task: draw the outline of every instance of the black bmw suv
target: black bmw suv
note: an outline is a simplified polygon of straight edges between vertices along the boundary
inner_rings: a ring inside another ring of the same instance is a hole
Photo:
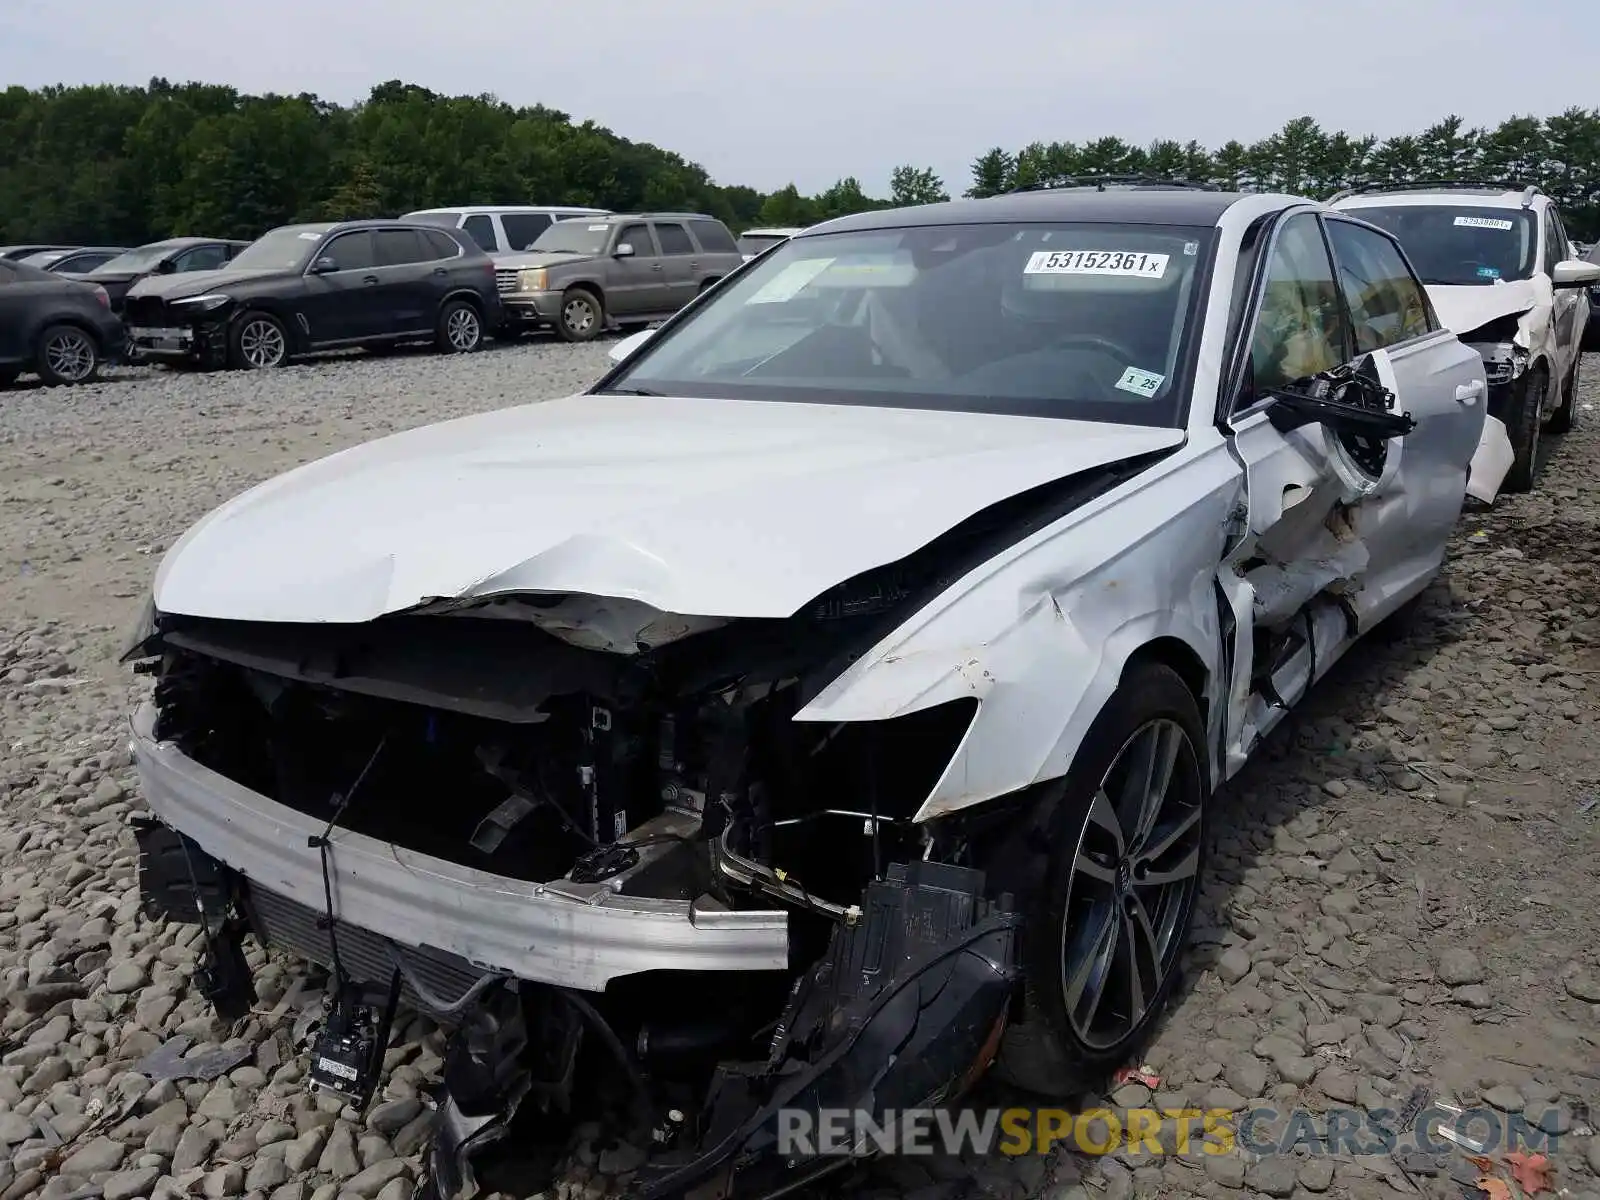
[[[405,342],[429,341],[445,352],[470,352],[480,348],[486,330],[499,326],[501,309],[492,260],[471,240],[439,227],[390,219],[285,226],[272,230],[242,251],[223,270],[145,279],[130,291],[123,312],[131,348],[143,359],[187,361],[205,367],[272,368],[310,351],[356,346],[377,350]]]

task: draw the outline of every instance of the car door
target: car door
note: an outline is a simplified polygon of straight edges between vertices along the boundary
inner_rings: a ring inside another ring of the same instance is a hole
[[[375,332],[382,334],[408,334],[431,330],[439,302],[445,289],[445,273],[441,265],[432,261],[433,253],[416,230],[405,228],[373,230],[375,272],[379,280],[373,300],[375,307]]]
[[[1303,209],[1283,217],[1270,235],[1241,315],[1224,398],[1225,426],[1245,473],[1246,505],[1225,572],[1244,582],[1251,619],[1259,629],[1306,628],[1296,635],[1310,648],[1286,679],[1270,685],[1291,703],[1304,693],[1337,647],[1399,605],[1394,563],[1367,545],[1369,528],[1386,513],[1403,513],[1405,441],[1403,420],[1393,414],[1371,411],[1369,424],[1385,428],[1385,436],[1363,435],[1359,402],[1375,383],[1396,392],[1395,413],[1403,413],[1411,401],[1410,388],[1400,388],[1384,353],[1357,358],[1351,324],[1317,212]],[[1305,419],[1319,404],[1292,405],[1279,394],[1314,395],[1360,363],[1360,378],[1321,398],[1323,419]]]
[[[1581,351],[1582,317],[1587,316],[1579,310],[1586,307],[1586,294],[1583,288],[1555,288],[1553,294],[1555,353],[1558,357],[1552,388],[1557,389],[1563,386],[1574,362]],[[1554,204],[1545,209],[1544,233],[1546,253],[1544,263],[1546,273],[1552,275],[1557,264],[1568,259],[1570,244]],[[1559,402],[1553,390],[1548,401],[1552,408]]]
[[[662,307],[674,311],[691,301],[698,292],[703,272],[701,257],[686,228],[681,222],[657,220],[652,223],[660,249],[665,287],[665,301]]]
[[[309,341],[315,345],[335,344],[374,336],[379,327],[382,311],[378,290],[380,281],[375,269],[375,253],[372,234],[367,229],[336,234],[320,247],[307,269],[305,281],[306,293],[300,307]]]
[[[611,315],[621,316],[668,311],[671,307],[666,299],[665,270],[648,224],[639,221],[618,227],[604,268],[607,309]],[[617,252],[624,245],[632,247],[632,254],[622,255]]]
[[[1441,564],[1446,542],[1460,514],[1472,458],[1478,448],[1487,410],[1487,386],[1481,356],[1441,326],[1397,240],[1354,219],[1329,215],[1324,221],[1342,295],[1350,320],[1357,356],[1383,350],[1393,371],[1397,410],[1407,412],[1417,424],[1400,442],[1396,478],[1374,499],[1362,530],[1380,587],[1408,592]]]

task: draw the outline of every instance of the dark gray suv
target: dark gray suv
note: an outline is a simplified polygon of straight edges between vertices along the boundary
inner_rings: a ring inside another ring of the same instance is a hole
[[[645,213],[589,217],[557,221],[522,254],[493,256],[508,332],[551,325],[565,341],[588,341],[609,325],[642,325],[669,317],[716,281],[741,266],[744,259],[731,232],[720,220],[698,213]]]

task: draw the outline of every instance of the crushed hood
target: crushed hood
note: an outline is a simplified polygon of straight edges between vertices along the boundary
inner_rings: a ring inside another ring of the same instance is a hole
[[[1442,324],[1459,337],[1499,317],[1524,313],[1540,304],[1548,305],[1553,302],[1551,288],[1542,280],[1531,279],[1477,286],[1457,286],[1429,285],[1427,291]]]
[[[1183,431],[1052,419],[821,404],[581,395],[422,427],[340,452],[257,486],[206,516],[171,548],[157,572],[154,599],[161,612],[267,622],[361,622],[431,601],[536,593],[577,593],[639,601],[667,614],[783,618],[829,587],[871,568],[898,560],[987,506],[1052,480],[1181,444]]]
[[[186,272],[168,275],[150,275],[136,283],[129,295],[155,296],[168,300],[201,295],[229,284],[273,276],[298,277],[299,271],[257,270],[231,270],[225,268],[213,270]]]

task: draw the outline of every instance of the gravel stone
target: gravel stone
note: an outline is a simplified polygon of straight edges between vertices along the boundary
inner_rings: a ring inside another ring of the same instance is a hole
[[[152,1166],[116,1173],[107,1178],[102,1185],[104,1200],[134,1200],[138,1197],[148,1196],[163,1172],[161,1168]]]
[[[1485,977],[1485,971],[1476,954],[1466,947],[1452,946],[1440,950],[1437,972],[1440,981],[1451,987],[1482,983]]]
[[[79,1147],[62,1161],[60,1171],[65,1176],[86,1176],[115,1170],[122,1162],[126,1152],[124,1144],[107,1137],[97,1137]]]

